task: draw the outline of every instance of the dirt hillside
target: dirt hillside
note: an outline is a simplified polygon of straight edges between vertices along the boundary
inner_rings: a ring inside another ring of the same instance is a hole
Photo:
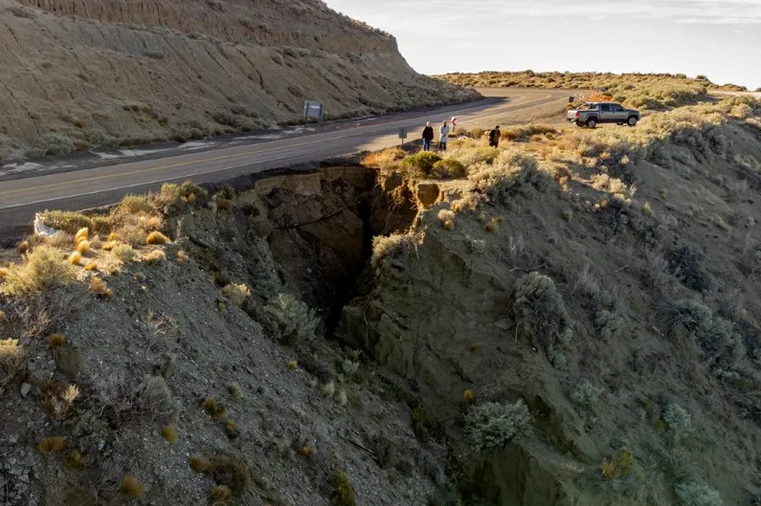
[[[320,0],[266,0],[254,2],[239,0],[149,0],[145,1],[1,0],[0,9],[0,156],[59,154],[96,145],[127,145],[171,139],[185,140],[210,134],[264,128],[300,120],[304,99],[324,100],[329,119],[471,99],[475,93],[417,75],[406,63],[392,37],[330,10]]]
[[[505,128],[500,148],[488,148],[479,129],[452,140],[446,157],[396,148],[368,156],[362,163],[252,181],[244,178],[209,192],[190,183],[165,186],[157,195],[128,197],[111,209],[88,214],[46,212],[43,222],[59,231],[49,238],[31,237],[16,250],[0,252],[0,288],[1,488],[9,504],[190,504],[209,503],[302,505],[711,506],[750,504],[761,497],[761,467],[757,442],[761,435],[761,304],[756,287],[761,270],[761,103],[737,96],[718,103],[651,113],[636,128],[560,129],[535,124]]]

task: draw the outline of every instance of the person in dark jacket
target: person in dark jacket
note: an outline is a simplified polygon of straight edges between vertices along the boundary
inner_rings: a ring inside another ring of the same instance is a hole
[[[423,142],[423,151],[430,151],[432,142],[434,138],[434,129],[431,127],[430,122],[427,122],[426,126],[423,130],[422,136]]]
[[[489,145],[491,147],[498,147],[501,135],[500,128],[499,126],[496,126],[495,129],[491,130],[488,135]]]

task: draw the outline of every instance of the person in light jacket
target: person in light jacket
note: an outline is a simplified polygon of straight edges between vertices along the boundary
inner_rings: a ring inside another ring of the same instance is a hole
[[[447,121],[444,121],[439,129],[440,138],[439,143],[439,151],[446,151],[447,147],[448,137],[450,132],[450,128],[448,125]]]
[[[423,145],[423,151],[430,151],[432,142],[434,138],[434,133],[433,126],[432,128],[429,121],[426,125],[422,133]]]

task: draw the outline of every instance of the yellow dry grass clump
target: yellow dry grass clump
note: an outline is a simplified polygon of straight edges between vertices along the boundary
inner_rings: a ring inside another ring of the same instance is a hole
[[[105,281],[98,277],[94,277],[91,281],[90,290],[99,297],[107,299],[113,297],[113,290],[110,289]]]
[[[46,454],[55,453],[63,451],[66,447],[66,438],[59,436],[54,436],[45,438],[37,444],[37,449],[42,453]]]
[[[213,397],[208,397],[204,399],[201,405],[202,408],[212,419],[217,420],[221,419],[225,415],[226,411],[224,407],[217,402]]]
[[[66,337],[64,335],[56,333],[51,335],[48,339],[48,346],[52,349],[60,347],[66,345],[67,341]]]
[[[79,251],[75,251],[71,253],[71,254],[68,258],[69,263],[73,265],[78,266],[82,264],[82,255]]]
[[[63,259],[61,253],[56,249],[46,245],[41,245],[25,255],[25,262],[21,265],[12,265],[5,277],[5,281],[0,287],[3,290],[12,295],[30,295],[34,293],[46,291],[61,287],[73,282],[76,278],[76,273],[72,266]]]
[[[79,242],[76,247],[77,252],[81,254],[87,253],[90,250],[91,246],[91,242],[88,240],[84,240],[80,242]]]
[[[144,496],[144,488],[141,482],[134,476],[130,475],[123,476],[120,486],[120,492],[127,497],[132,498],[138,498]]]
[[[78,246],[81,242],[86,241],[89,239],[89,228],[85,227],[80,229],[76,232],[76,233],[74,237],[74,242],[75,246]]]
[[[152,265],[160,263],[166,260],[166,255],[163,251],[159,250],[154,250],[149,253],[143,257],[145,263]]]
[[[166,440],[169,444],[173,444],[177,441],[178,437],[178,433],[176,425],[167,425],[162,428],[161,434]]]
[[[169,242],[169,238],[162,233],[158,231],[154,231],[149,233],[146,239],[146,244],[151,245],[161,245],[165,244]]]
[[[210,492],[209,497],[213,505],[222,504],[226,503],[231,499],[233,494],[231,490],[228,486],[224,485],[216,485]]]

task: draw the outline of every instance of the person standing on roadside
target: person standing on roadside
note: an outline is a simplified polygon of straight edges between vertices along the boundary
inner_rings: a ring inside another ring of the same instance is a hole
[[[434,131],[429,122],[428,121],[422,133],[423,145],[423,151],[430,151],[432,142],[434,138]]]
[[[488,135],[489,146],[496,148],[498,147],[501,135],[500,128],[499,126],[496,126],[495,129],[491,130]]]
[[[440,135],[439,146],[439,151],[446,151],[447,148],[448,138],[450,132],[450,128],[448,125],[447,121],[444,121],[441,126],[439,130]]]

